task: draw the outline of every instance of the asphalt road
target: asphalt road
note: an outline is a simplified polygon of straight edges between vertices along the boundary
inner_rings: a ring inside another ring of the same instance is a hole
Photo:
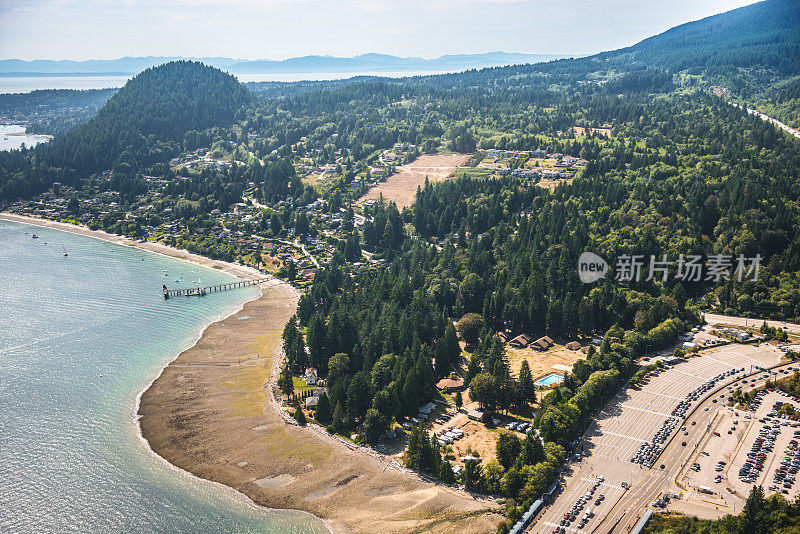
[[[758,319],[719,315],[720,314],[705,313],[704,316],[707,323],[711,325],[722,323],[743,327],[747,326],[752,327],[760,327],[763,323],[764,319]],[[767,320],[767,324],[772,327],[786,328],[788,332],[800,334],[800,325],[783,321]]]

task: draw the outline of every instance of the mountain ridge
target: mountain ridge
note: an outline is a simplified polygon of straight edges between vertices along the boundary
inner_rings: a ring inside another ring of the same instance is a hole
[[[345,68],[351,73],[377,71],[408,70],[435,71],[440,70],[481,68],[513,64],[530,63],[573,57],[567,54],[538,54],[510,53],[497,51],[477,54],[450,54],[430,59],[415,57],[403,57],[372,52],[356,55],[348,58],[325,55],[308,55],[279,60],[260,59],[247,60],[219,57],[200,57],[156,56],[125,57],[111,60],[30,60],[8,59],[0,60],[0,76],[45,75],[66,75],[135,74],[148,68],[172,61],[186,60],[199,62],[236,74],[302,73],[331,72],[322,69],[331,69],[335,72]]]

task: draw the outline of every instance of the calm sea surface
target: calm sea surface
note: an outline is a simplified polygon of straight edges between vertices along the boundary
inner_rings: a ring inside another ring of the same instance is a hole
[[[32,147],[39,143],[48,141],[50,137],[39,135],[27,134],[17,135],[26,131],[26,127],[21,125],[0,125],[0,150],[19,149],[24,143],[26,147]]]
[[[177,298],[164,301],[160,291],[162,283],[178,287],[200,279],[204,285],[231,280],[223,273],[170,258],[49,229],[0,221],[0,464],[0,532],[234,532],[319,533],[327,531],[319,520],[301,513],[261,510],[230,490],[179,471],[154,455],[140,438],[135,417],[136,396],[155,378],[165,364],[197,339],[205,325],[232,312],[256,294],[253,288],[214,294],[201,298]]]
[[[122,87],[131,76],[96,75],[98,76],[0,76],[0,93],[25,93],[40,89],[97,89]],[[441,74],[449,71],[364,71],[360,72],[305,73],[235,74],[241,83],[267,81],[288,82],[312,80],[326,80],[345,79],[357,76],[401,77],[407,76]]]

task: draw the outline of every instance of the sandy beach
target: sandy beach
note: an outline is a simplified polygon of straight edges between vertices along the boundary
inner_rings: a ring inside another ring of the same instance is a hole
[[[195,345],[178,355],[141,396],[139,411],[141,433],[155,452],[174,465],[202,478],[218,482],[240,491],[257,504],[270,508],[302,510],[324,519],[332,532],[493,532],[502,517],[497,503],[475,499],[465,493],[418,479],[388,466],[388,460],[366,454],[326,434],[285,423],[269,389],[279,359],[282,328],[294,312],[299,298],[295,288],[276,279],[263,285],[261,297],[246,303],[240,311],[209,326]],[[0,218],[73,232],[194,262],[246,279],[263,276],[249,268],[217,261],[155,243],[145,243],[68,224],[3,213]]]

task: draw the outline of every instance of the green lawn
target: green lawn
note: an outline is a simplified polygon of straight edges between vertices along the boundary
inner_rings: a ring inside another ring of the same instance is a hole
[[[295,392],[301,393],[305,391],[310,390],[314,388],[314,386],[308,385],[305,380],[299,377],[293,376],[293,385]]]

